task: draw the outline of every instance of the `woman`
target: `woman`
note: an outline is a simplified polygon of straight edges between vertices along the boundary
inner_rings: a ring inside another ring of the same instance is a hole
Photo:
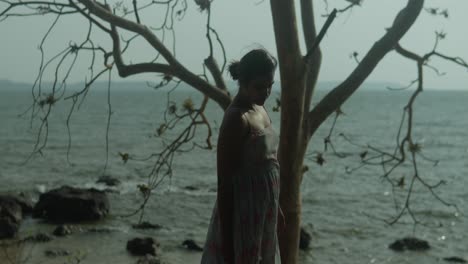
[[[270,94],[277,62],[267,51],[260,49],[255,49],[246,54],[239,62],[234,62],[228,67],[233,80],[238,80],[239,90],[230,106],[226,109],[218,138],[217,161],[218,192],[208,232],[201,263],[206,264],[268,264],[279,263],[279,254],[276,231],[278,210],[279,186],[279,164],[277,160],[277,152],[278,138],[272,128],[271,121],[263,105]]]

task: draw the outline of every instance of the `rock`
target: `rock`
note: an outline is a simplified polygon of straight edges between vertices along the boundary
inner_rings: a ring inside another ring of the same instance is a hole
[[[57,226],[53,232],[53,235],[58,236],[64,236],[68,235],[72,233],[71,227],[66,225],[59,225],[61,226]]]
[[[102,219],[104,217],[109,213],[109,201],[106,194],[104,192],[94,189],[87,189],[75,188],[67,186],[64,186],[50,191],[41,195],[38,202],[34,208],[33,217],[42,218],[55,222],[74,222],[96,220]]]
[[[18,193],[20,194],[14,194],[8,195],[6,196],[14,200],[17,204],[21,206],[23,216],[29,215],[32,214],[34,206],[34,201],[33,203],[32,198],[27,195],[23,193]]]
[[[26,237],[22,241],[26,242],[30,242],[43,243],[51,241],[52,239],[53,238],[48,235],[43,233],[38,233],[38,234]]]
[[[16,222],[10,218],[6,217],[0,217],[0,239],[11,238],[15,237],[18,231],[20,223],[18,222]]]
[[[396,241],[389,245],[389,248],[395,251],[404,251],[406,248],[405,243],[401,240],[396,240]]]
[[[184,187],[185,190],[194,191],[200,189],[198,187],[190,185]]]
[[[305,229],[301,227],[300,234],[299,248],[302,250],[304,250],[308,249],[310,244],[311,236]]]
[[[426,250],[430,249],[429,243],[426,241],[417,238],[411,237],[407,237],[402,239],[397,240],[391,244],[390,243],[389,248],[395,251],[402,251],[406,250],[419,251]]]
[[[119,179],[111,177],[112,176],[101,176],[96,182],[96,183],[100,183],[104,184],[108,186],[116,186],[121,184],[121,181]]]
[[[458,257],[447,257],[445,258],[442,259],[448,262],[459,263],[468,263],[468,261],[462,258]]]
[[[17,202],[13,197],[9,196],[0,196],[0,239],[7,238],[11,238],[15,237],[17,233],[22,220],[23,215],[21,206]]]
[[[95,233],[110,233],[116,230],[109,228],[100,228],[94,227],[92,228],[87,229],[88,232]]]
[[[188,250],[199,251],[203,251],[203,248],[198,245],[195,241],[191,239],[186,239],[188,240],[183,241],[182,245],[188,249]]]
[[[63,249],[49,249],[44,251],[45,256],[53,258],[58,257],[68,256],[71,255],[71,252],[67,250]]]
[[[23,214],[24,215],[31,215],[33,211],[34,205],[34,203],[31,197],[22,193],[18,195],[14,197],[16,198],[17,203],[21,206]]]
[[[155,256],[157,255],[157,245],[154,240],[154,239],[150,237],[145,237],[147,238],[135,238],[133,239],[128,241],[127,244],[126,249],[133,255],[143,256],[147,254],[149,254]]]
[[[145,222],[142,222],[138,224],[132,225],[133,228],[138,229],[158,229],[162,228],[162,226],[157,224],[152,224],[148,222],[144,221]]]

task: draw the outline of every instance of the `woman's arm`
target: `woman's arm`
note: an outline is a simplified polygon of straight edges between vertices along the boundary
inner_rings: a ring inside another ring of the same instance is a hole
[[[233,223],[233,178],[235,174],[239,169],[241,164],[241,153],[248,127],[248,124],[241,111],[228,109],[225,114],[220,130],[217,149],[217,166],[218,188],[217,196],[218,202],[218,207],[220,218],[223,255],[227,263],[234,263]]]

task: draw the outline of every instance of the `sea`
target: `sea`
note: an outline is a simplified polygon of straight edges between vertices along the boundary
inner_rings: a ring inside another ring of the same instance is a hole
[[[140,230],[131,227],[141,219],[139,214],[123,218],[138,208],[143,200],[138,185],[147,183],[149,174],[155,162],[154,154],[159,152],[188,125],[185,120],[158,136],[158,130],[163,124],[168,103],[176,105],[176,115],[186,114],[183,105],[189,99],[195,108],[199,107],[204,97],[197,92],[187,89],[158,89],[128,86],[121,89],[90,89],[84,101],[78,100],[69,120],[73,99],[55,101],[48,118],[48,132],[38,133],[44,112],[40,111],[33,119],[29,109],[32,103],[31,89],[0,88],[0,193],[22,192],[31,196],[36,202],[41,193],[65,185],[87,188],[107,189],[111,207],[110,215],[102,221],[74,225],[81,230],[101,230],[102,232],[77,232],[67,237],[56,237],[48,243],[27,243],[15,252],[24,263],[73,263],[90,264],[99,263],[126,264],[138,261],[125,250],[127,241],[136,237],[152,237],[159,242],[159,253],[165,264],[200,263],[201,252],[189,251],[181,245],[184,240],[191,239],[203,247],[216,195],[216,140],[223,113],[219,106],[210,100],[205,112],[211,126],[213,150],[194,147],[193,142],[205,147],[208,130],[206,126],[198,126],[193,141],[181,147],[182,151],[174,154],[171,174],[164,177],[148,201],[142,220],[163,226],[158,229]],[[417,263],[447,263],[443,258],[452,257],[468,259],[468,105],[468,91],[427,90],[418,96],[414,105],[413,138],[420,148],[416,160],[419,177],[429,185],[442,184],[432,189],[415,180],[409,200],[407,195],[415,172],[411,157],[387,178],[383,177],[385,167],[378,165],[362,165],[361,156],[367,150],[366,158],[378,154],[370,148],[393,153],[404,110],[412,91],[394,91],[383,88],[357,91],[341,108],[342,113],[334,123],[333,115],[324,123],[309,142],[307,154],[304,162],[308,169],[304,174],[301,187],[302,205],[302,227],[311,234],[310,248],[299,252],[300,263],[330,264]],[[21,238],[39,233],[51,234],[56,226],[38,219],[25,218],[17,236]],[[388,248],[392,242],[405,237],[415,237],[428,241],[430,250],[396,252]],[[280,130],[279,113],[272,110],[276,104],[277,90],[273,92],[266,106],[276,130]],[[110,176],[120,180],[121,184],[115,187],[108,187],[95,181],[102,176]],[[387,224],[398,215],[407,200],[414,219],[406,211],[395,224]],[[45,250],[68,250],[69,256],[46,257]],[[47,143],[40,153],[32,154],[36,143],[42,144],[47,133]],[[317,90],[313,104],[326,95],[327,90]],[[125,163],[118,153],[128,153],[132,159]],[[325,150],[324,140],[329,134],[332,145]],[[317,162],[318,155],[323,156],[324,162]],[[65,97],[76,91],[65,91]],[[0,263],[10,263],[5,257]]]

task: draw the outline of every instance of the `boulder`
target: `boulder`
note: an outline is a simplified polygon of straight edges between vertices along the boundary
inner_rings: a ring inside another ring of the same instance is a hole
[[[72,230],[70,226],[64,225],[58,225],[53,232],[53,235],[61,237],[69,235],[72,233]]]
[[[0,196],[0,239],[7,238],[13,238],[17,234],[23,215],[21,206],[17,202],[13,197],[9,196]]]
[[[11,238],[15,237],[19,229],[20,223],[15,221],[8,217],[0,217],[0,239]]]
[[[85,189],[66,186],[61,187],[40,195],[39,201],[34,208],[32,217],[42,218],[54,222],[74,222],[98,220],[106,216],[109,212],[109,201],[106,193],[95,189]]]
[[[142,223],[132,225],[133,228],[138,229],[158,229],[162,228],[162,226],[157,224],[153,224],[145,221],[144,222],[140,222]]]
[[[417,238],[411,237],[407,237],[402,239],[396,240],[396,241],[389,245],[389,248],[395,251],[403,251],[407,250],[416,251],[421,251],[430,249],[429,243],[426,241]]]
[[[121,181],[119,179],[111,177],[112,176],[102,176],[95,182],[97,183],[106,184],[104,185],[111,186],[116,186],[121,184]]]
[[[462,258],[458,257],[446,257],[442,259],[446,261],[448,262],[457,263],[468,263],[468,261]]]
[[[303,228],[301,228],[300,232],[300,236],[299,247],[301,250],[305,250],[309,248],[311,237],[311,235]]]
[[[49,242],[53,239],[52,237],[46,234],[42,233],[37,233],[36,235],[32,235],[27,237],[21,240],[24,242],[25,242],[44,243]]]
[[[105,227],[91,227],[93,228],[89,228],[88,227],[87,232],[94,233],[110,233],[116,231],[116,230],[111,228]]]
[[[183,241],[182,246],[183,246],[189,250],[196,251],[203,251],[203,248],[198,245],[195,241],[191,239],[186,239],[188,240]]]
[[[5,196],[8,197],[17,203],[21,207],[23,216],[29,215],[32,214],[34,206],[34,204],[31,198],[27,195],[23,193],[19,193],[21,194],[13,194]]]
[[[156,244],[154,239],[150,237],[147,237],[143,238],[135,238],[131,240],[130,239],[127,243],[126,249],[133,255],[142,256],[144,256],[148,254],[155,256],[157,255],[157,244]]]
[[[187,185],[189,186],[185,186],[184,189],[190,191],[194,191],[199,190],[199,188],[195,186],[191,185]]]

